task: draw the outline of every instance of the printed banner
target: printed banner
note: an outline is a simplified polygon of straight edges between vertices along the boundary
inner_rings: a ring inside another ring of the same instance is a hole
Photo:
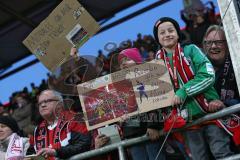
[[[85,117],[86,124],[89,130],[90,130],[110,124],[119,121],[124,114],[131,116],[150,111],[160,108],[171,106],[171,102],[174,92],[168,72],[165,66],[163,61],[159,60],[153,60],[153,61],[116,72],[93,80],[80,84],[77,86],[82,108],[84,113]]]

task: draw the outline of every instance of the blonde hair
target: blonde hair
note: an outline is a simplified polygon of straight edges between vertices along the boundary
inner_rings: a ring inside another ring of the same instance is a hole
[[[211,27],[210,25],[204,35],[203,40],[202,44],[203,43],[204,43],[205,38],[209,35],[210,32],[215,31],[219,32],[219,31],[223,33],[225,39],[225,32],[223,27],[218,25],[211,25]]]
[[[204,44],[205,42],[206,37],[213,31],[220,32],[221,32],[224,38],[225,39],[226,39],[225,32],[223,27],[219,25],[211,25],[211,27],[210,25],[204,35],[202,43],[203,48],[206,53],[206,48]]]

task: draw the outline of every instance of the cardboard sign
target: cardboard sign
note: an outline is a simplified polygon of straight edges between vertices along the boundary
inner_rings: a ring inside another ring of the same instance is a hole
[[[77,0],[63,0],[53,11],[38,27],[31,32],[31,33],[23,42],[26,47],[52,72],[59,66],[69,58],[70,48],[74,45],[78,47],[82,46],[86,41],[100,29],[100,27],[98,24],[88,12],[82,6]]]
[[[119,121],[124,114],[131,116],[146,112],[160,108],[171,106],[171,102],[174,92],[168,72],[165,66],[163,61],[158,60],[154,60],[144,64],[134,66],[130,68],[126,69],[92,80],[78,85],[77,87],[82,107],[85,117],[85,121],[88,128],[90,130],[110,124]]]

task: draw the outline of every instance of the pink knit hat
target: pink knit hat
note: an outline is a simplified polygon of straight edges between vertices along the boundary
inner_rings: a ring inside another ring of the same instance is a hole
[[[122,50],[118,56],[118,62],[120,62],[123,57],[126,57],[132,60],[138,64],[141,64],[142,62],[142,58],[140,54],[138,49],[136,48],[128,48],[130,49],[126,49]]]

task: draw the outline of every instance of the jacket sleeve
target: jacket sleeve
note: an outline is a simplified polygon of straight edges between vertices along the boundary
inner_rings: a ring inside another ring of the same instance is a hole
[[[69,126],[69,129],[71,133],[71,138],[68,145],[56,150],[57,154],[57,158],[58,157],[62,159],[68,158],[76,154],[78,154],[89,150],[91,145],[91,140],[90,135],[87,130],[85,125],[84,124],[80,124],[77,122],[71,122]]]
[[[194,68],[193,68],[195,72],[194,78],[190,80],[186,83],[179,89],[176,91],[176,95],[183,99],[184,99],[188,96],[194,96],[204,92],[214,85],[215,78],[215,74],[214,69],[212,65],[208,59],[197,46],[193,45],[188,45],[190,46],[185,46],[187,47],[186,52],[188,51]]]

